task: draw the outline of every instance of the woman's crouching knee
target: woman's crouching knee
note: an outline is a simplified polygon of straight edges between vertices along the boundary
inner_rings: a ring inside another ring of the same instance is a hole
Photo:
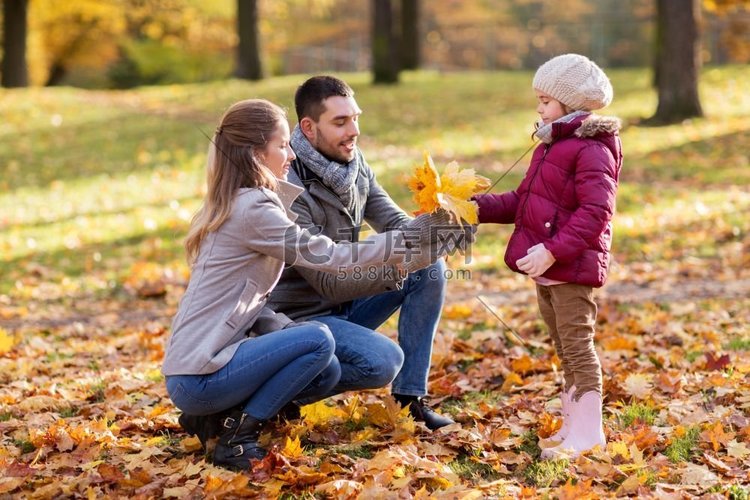
[[[392,343],[389,349],[380,353],[381,354],[370,360],[371,364],[366,383],[369,388],[378,388],[383,387],[391,383],[396,377],[402,368],[404,361],[404,355],[402,350],[396,343]]]

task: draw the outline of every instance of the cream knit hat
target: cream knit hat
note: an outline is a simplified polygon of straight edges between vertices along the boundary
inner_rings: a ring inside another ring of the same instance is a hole
[[[607,76],[594,62],[584,56],[576,54],[564,54],[551,59],[538,68],[533,80],[533,88],[542,92],[573,109],[590,111],[602,108],[610,104],[613,97],[613,89]]]

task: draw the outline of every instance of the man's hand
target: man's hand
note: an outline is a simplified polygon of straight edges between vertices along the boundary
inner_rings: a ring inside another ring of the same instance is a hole
[[[435,212],[426,214],[422,214],[411,220],[403,224],[399,229],[404,233],[404,237],[406,241],[411,243],[415,246],[430,244],[434,244],[439,238],[440,229],[451,226],[450,216],[446,210],[439,209]]]
[[[438,247],[437,241],[433,243],[428,241],[427,243],[410,248],[401,265],[400,268],[409,273],[414,272],[434,264],[441,256]]]
[[[554,264],[555,260],[554,256],[546,248],[542,243],[540,243],[528,249],[526,256],[516,261],[518,268],[532,278],[537,278],[543,274]]]

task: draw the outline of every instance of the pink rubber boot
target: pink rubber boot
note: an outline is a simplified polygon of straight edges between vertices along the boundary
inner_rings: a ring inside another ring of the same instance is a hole
[[[597,391],[591,391],[582,395],[577,402],[573,399],[573,393],[571,393],[572,406],[571,411],[571,423],[567,436],[560,445],[553,448],[544,449],[541,454],[541,458],[550,459],[574,458],[598,445],[603,448],[606,444],[602,423],[602,397]]]
[[[562,405],[562,412],[563,422],[561,428],[554,434],[545,439],[540,439],[539,444],[540,448],[551,448],[561,444],[563,440],[567,437],[572,419],[571,416],[572,403],[573,405],[572,396],[575,392],[576,388],[573,386],[566,392],[564,389],[561,393],[560,397]]]

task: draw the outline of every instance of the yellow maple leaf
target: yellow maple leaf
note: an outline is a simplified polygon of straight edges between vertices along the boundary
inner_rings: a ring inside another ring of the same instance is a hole
[[[363,418],[364,414],[364,408],[360,399],[357,394],[346,401],[344,410],[347,415],[349,419],[355,422],[359,422]]]
[[[629,460],[631,455],[630,454],[630,449],[627,444],[623,441],[616,441],[614,442],[607,443],[607,451],[609,455],[613,458],[619,455],[622,459]]]
[[[424,152],[424,165],[415,168],[415,172],[408,184],[415,200],[421,212],[430,213],[439,208],[443,208],[452,215],[456,222],[463,220],[471,224],[478,224],[478,218],[475,205],[469,200],[472,195],[487,189],[490,184],[489,179],[482,176],[477,175],[473,169],[460,169],[457,162],[453,161],[447,165],[443,174],[439,174],[429,154]]]
[[[15,342],[14,336],[8,334],[8,332],[4,329],[0,328],[0,354],[3,354],[9,351],[13,346]]]
[[[302,406],[301,411],[301,415],[305,424],[310,428],[317,427],[315,426],[326,427],[336,420],[342,420],[346,415],[342,410],[335,406],[328,406],[324,401],[319,401],[309,405]]]
[[[465,303],[458,303],[445,306],[442,315],[442,319],[455,320],[463,320],[469,318],[474,314],[474,309]]]
[[[299,458],[303,453],[303,449],[301,445],[299,437],[298,436],[293,439],[287,436],[285,445],[281,452],[281,454],[288,458]]]
[[[460,169],[457,162],[453,161],[449,163],[440,178],[441,189],[437,196],[440,206],[453,215],[457,221],[464,220],[471,224],[478,224],[478,218],[476,206],[468,199],[474,194],[487,189],[489,182],[487,178],[477,175],[473,169]]]
[[[432,212],[439,208],[438,193],[441,187],[441,179],[428,152],[424,152],[424,165],[415,168],[412,178],[409,180],[408,185],[413,194],[414,200],[421,211],[428,213]]]

